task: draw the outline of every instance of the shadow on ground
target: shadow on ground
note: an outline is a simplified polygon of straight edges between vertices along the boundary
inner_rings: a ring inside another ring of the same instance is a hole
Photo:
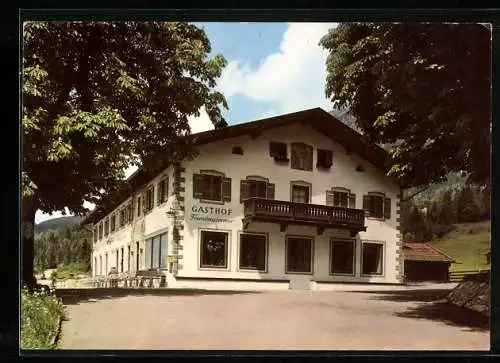
[[[399,302],[429,302],[438,300],[443,298],[452,290],[448,289],[416,289],[414,290],[402,290],[380,291],[369,291],[371,292],[363,291],[352,291],[356,293],[361,293],[375,295],[369,298],[376,300],[383,300]]]
[[[260,293],[256,291],[240,291],[218,290],[186,289],[158,288],[143,289],[123,288],[118,288],[72,289],[67,289],[56,289],[55,293],[57,297],[61,298],[63,304],[68,305],[78,304],[82,302],[95,302],[93,300],[97,300],[110,299],[128,296],[188,296],[211,295],[226,295],[249,294]]]
[[[399,317],[410,318],[425,319],[442,322],[454,326],[468,328],[467,331],[478,332],[485,332],[489,331],[489,317],[478,312],[468,309],[455,306],[445,302],[437,302],[433,303],[428,303],[414,308],[410,308],[406,311],[394,314]]]
[[[406,311],[394,313],[397,317],[424,319],[435,321],[439,321],[449,325],[465,328],[470,331],[476,331],[485,332],[489,330],[489,317],[472,310],[455,306],[446,302],[444,299],[451,289],[433,289],[423,290],[407,290],[387,291],[369,292],[370,296],[369,299],[399,302],[417,302],[422,303],[414,307],[409,307]],[[368,293],[365,291],[356,291],[356,293]]]

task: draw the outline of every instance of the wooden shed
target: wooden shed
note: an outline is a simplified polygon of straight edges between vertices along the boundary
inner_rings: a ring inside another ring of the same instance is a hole
[[[431,281],[436,282],[449,282],[449,268],[451,264],[455,262],[452,258],[437,249],[428,243],[404,243],[404,264],[405,280],[409,282]]]

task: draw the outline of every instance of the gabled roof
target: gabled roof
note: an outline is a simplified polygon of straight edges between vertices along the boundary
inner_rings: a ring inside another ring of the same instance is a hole
[[[187,139],[193,141],[195,145],[200,145],[246,135],[258,136],[263,131],[295,123],[299,123],[310,126],[317,131],[329,137],[334,141],[340,144],[350,153],[355,153],[385,172],[390,168],[388,164],[389,158],[387,152],[377,145],[368,141],[365,137],[319,107],[306,110],[272,117],[225,127],[189,135]],[[155,176],[143,169],[139,169],[127,179],[125,192],[105,209],[97,207],[83,219],[82,224],[93,223],[103,217],[130,196],[130,190],[137,190]]]
[[[455,261],[449,256],[427,243],[404,243],[403,249],[404,253],[404,261],[421,261],[440,262],[444,262],[455,263]]]

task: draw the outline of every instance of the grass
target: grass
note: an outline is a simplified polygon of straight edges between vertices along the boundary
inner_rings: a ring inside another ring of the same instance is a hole
[[[57,336],[59,332],[59,325],[61,320],[64,316],[64,307],[60,299],[51,292],[36,291],[31,293],[24,288],[21,293],[21,314],[20,318],[21,326],[21,349],[53,349],[57,348]]]
[[[491,243],[491,236],[490,232],[491,224],[490,220],[485,222],[467,223],[454,225],[454,230],[444,237],[440,239],[431,242],[432,245],[454,259],[457,263],[451,265],[450,272],[470,270],[489,269],[490,267],[486,262],[485,253],[490,249]]]

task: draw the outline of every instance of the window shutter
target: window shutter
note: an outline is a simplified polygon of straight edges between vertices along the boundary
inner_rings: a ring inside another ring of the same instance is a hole
[[[267,186],[267,199],[275,199],[275,184],[273,183],[268,183]]]
[[[157,205],[160,205],[162,201],[162,195],[161,195],[163,187],[163,180],[160,180],[159,184],[158,182],[157,193]]]
[[[223,201],[231,201],[231,178],[224,178],[222,184],[222,191]]]
[[[313,147],[312,147],[308,145],[304,149],[306,150],[304,150],[306,154],[305,157],[305,170],[312,171],[313,169]]]
[[[333,154],[331,150],[325,150],[325,166],[330,168],[333,162]]]
[[[291,168],[298,169],[299,165],[298,160],[298,155],[296,146],[293,144],[292,143],[291,150]]]
[[[349,197],[348,204],[349,208],[355,209],[356,207],[356,195],[353,193],[349,193],[348,199]]]
[[[240,183],[240,203],[241,203],[246,199],[249,197],[249,185],[248,181],[244,180],[241,180]]]
[[[165,182],[165,200],[169,199],[168,198],[169,188],[169,178],[168,175],[165,179],[164,184]]]
[[[193,197],[194,199],[198,199],[202,198],[203,194],[202,185],[203,179],[203,175],[201,174],[193,174]]]
[[[143,214],[146,209],[147,194],[145,191],[142,195],[142,210]]]
[[[331,191],[327,191],[326,194],[326,205],[331,206],[333,206],[334,202],[334,193]]]
[[[370,215],[369,210],[370,196],[366,195],[364,195],[363,198],[363,208],[365,211],[365,215],[369,216]]]
[[[132,199],[129,206],[129,221],[133,221],[134,217],[134,199]]]
[[[384,201],[384,218],[386,219],[390,219],[391,217],[391,198],[385,198]]]

